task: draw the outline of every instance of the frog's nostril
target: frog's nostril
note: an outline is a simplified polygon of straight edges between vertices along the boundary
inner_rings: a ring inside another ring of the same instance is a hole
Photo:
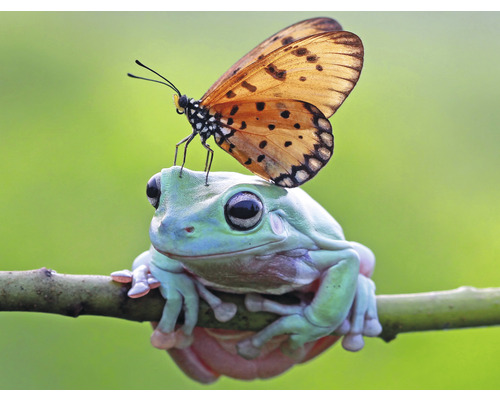
[[[194,227],[190,226],[183,229],[188,233],[192,233],[194,231]]]

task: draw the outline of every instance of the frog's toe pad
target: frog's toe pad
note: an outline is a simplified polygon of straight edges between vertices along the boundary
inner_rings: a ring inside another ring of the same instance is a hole
[[[373,337],[379,336],[382,331],[382,327],[378,319],[370,319],[365,321],[364,329],[363,330],[363,334],[364,336]]]
[[[257,294],[253,293],[250,293],[245,296],[245,300],[244,300],[247,310],[251,312],[258,312],[263,310],[263,304],[265,299],[261,296]]]
[[[151,344],[158,349],[162,349],[167,350],[173,348],[186,348],[191,345],[193,340],[193,336],[185,334],[182,330],[180,330],[168,333],[163,332],[156,328],[151,336]]]
[[[361,334],[349,334],[343,337],[342,344],[343,348],[346,350],[354,352],[361,350],[364,346],[364,342],[363,338]]]
[[[184,349],[188,347],[193,343],[194,337],[193,335],[189,335],[184,332],[181,330],[173,332],[175,333],[175,340],[176,340],[175,344],[175,348],[182,349]]]
[[[148,286],[149,284],[150,289],[154,289],[159,287],[161,284],[159,281],[150,274],[148,274],[147,280]]]
[[[175,338],[175,334],[174,332],[168,333],[164,333],[156,329],[151,336],[151,344],[155,347],[159,349],[169,349],[174,347],[176,341]]]
[[[248,360],[251,360],[257,358],[260,354],[260,349],[254,346],[251,341],[252,340],[248,339],[238,343],[236,346],[238,354],[242,357]]]
[[[117,271],[113,272],[110,274],[113,281],[121,283],[129,283],[132,281],[133,277],[132,272],[128,270],[120,270],[122,271]]]
[[[136,298],[141,297],[145,295],[149,292],[150,288],[151,287],[147,284],[143,282],[137,282],[128,292],[128,296],[132,298]]]
[[[351,324],[349,320],[350,319],[345,319],[342,323],[335,331],[336,334],[341,335],[345,335],[349,333],[351,329]]]
[[[221,322],[225,322],[231,320],[235,315],[237,311],[237,307],[235,304],[231,303],[222,302],[213,309],[216,319]]]

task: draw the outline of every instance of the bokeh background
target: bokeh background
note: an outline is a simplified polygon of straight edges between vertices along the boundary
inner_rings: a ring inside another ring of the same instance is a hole
[[[332,119],[337,147],[332,161],[304,189],[325,206],[342,225],[348,238],[370,246],[379,260],[374,277],[380,295],[452,289],[464,285],[480,287],[500,286],[499,249],[500,239],[500,73],[500,13],[239,12],[45,13],[1,13],[0,19],[0,270],[24,270],[45,267],[69,274],[106,274],[129,266],[135,256],[148,247],[148,226],[153,210],[145,198],[145,183],[155,172],[172,164],[175,143],[191,132],[186,119],[177,115],[172,103],[172,91],[163,86],[126,78],[126,72],[149,76],[133,62],[137,58],[166,75],[186,94],[198,98],[231,64],[262,40],[293,22],[316,16],[332,16],[363,39],[366,53],[365,66],[357,87]],[[165,353],[149,346],[150,325],[88,315],[77,319],[45,314],[0,312],[0,389],[488,389],[500,389],[500,327],[404,334],[388,344],[379,339],[368,339],[365,350],[354,354],[335,346],[315,360],[268,381],[241,382],[225,378],[207,388],[184,377]],[[212,170],[247,171],[217,147]],[[188,169],[202,169],[206,153],[195,139],[189,150]]]

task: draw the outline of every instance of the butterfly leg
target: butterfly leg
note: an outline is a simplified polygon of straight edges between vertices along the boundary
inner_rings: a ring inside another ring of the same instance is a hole
[[[207,156],[206,160],[205,167],[204,171],[206,171],[206,181],[205,185],[208,186],[208,179],[209,171],[210,171],[213,159],[214,152],[213,151],[207,143],[202,140],[202,144],[207,150]]]
[[[198,133],[194,131],[190,135],[186,137],[182,140],[176,144],[176,148],[174,158],[174,167],[176,164],[178,151],[178,147],[182,144],[185,143],[184,148],[183,161],[181,167],[180,174],[180,178],[182,175],[182,171],[186,160],[187,148],[189,144],[196,135]]]

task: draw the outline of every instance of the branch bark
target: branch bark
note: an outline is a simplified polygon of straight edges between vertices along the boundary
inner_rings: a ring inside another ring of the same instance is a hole
[[[135,321],[156,321],[160,318],[165,301],[156,289],[145,296],[134,300],[127,296],[129,285],[124,285],[114,282],[108,276],[59,274],[46,268],[36,270],[22,271],[0,272],[0,311],[20,311],[52,313],[74,317],[82,315],[95,315],[119,318]],[[472,287],[462,287],[454,290],[413,294],[387,295],[377,295],[377,301],[380,321],[383,327],[381,338],[386,341],[394,339],[398,333],[432,330],[440,330],[473,327],[500,325],[500,288],[477,289]],[[230,322],[222,323],[215,319],[209,306],[201,300],[198,325],[205,327],[258,331],[279,317],[266,312],[250,313],[244,307],[243,296],[225,293],[217,293],[223,301],[234,302],[238,307],[238,313]]]

